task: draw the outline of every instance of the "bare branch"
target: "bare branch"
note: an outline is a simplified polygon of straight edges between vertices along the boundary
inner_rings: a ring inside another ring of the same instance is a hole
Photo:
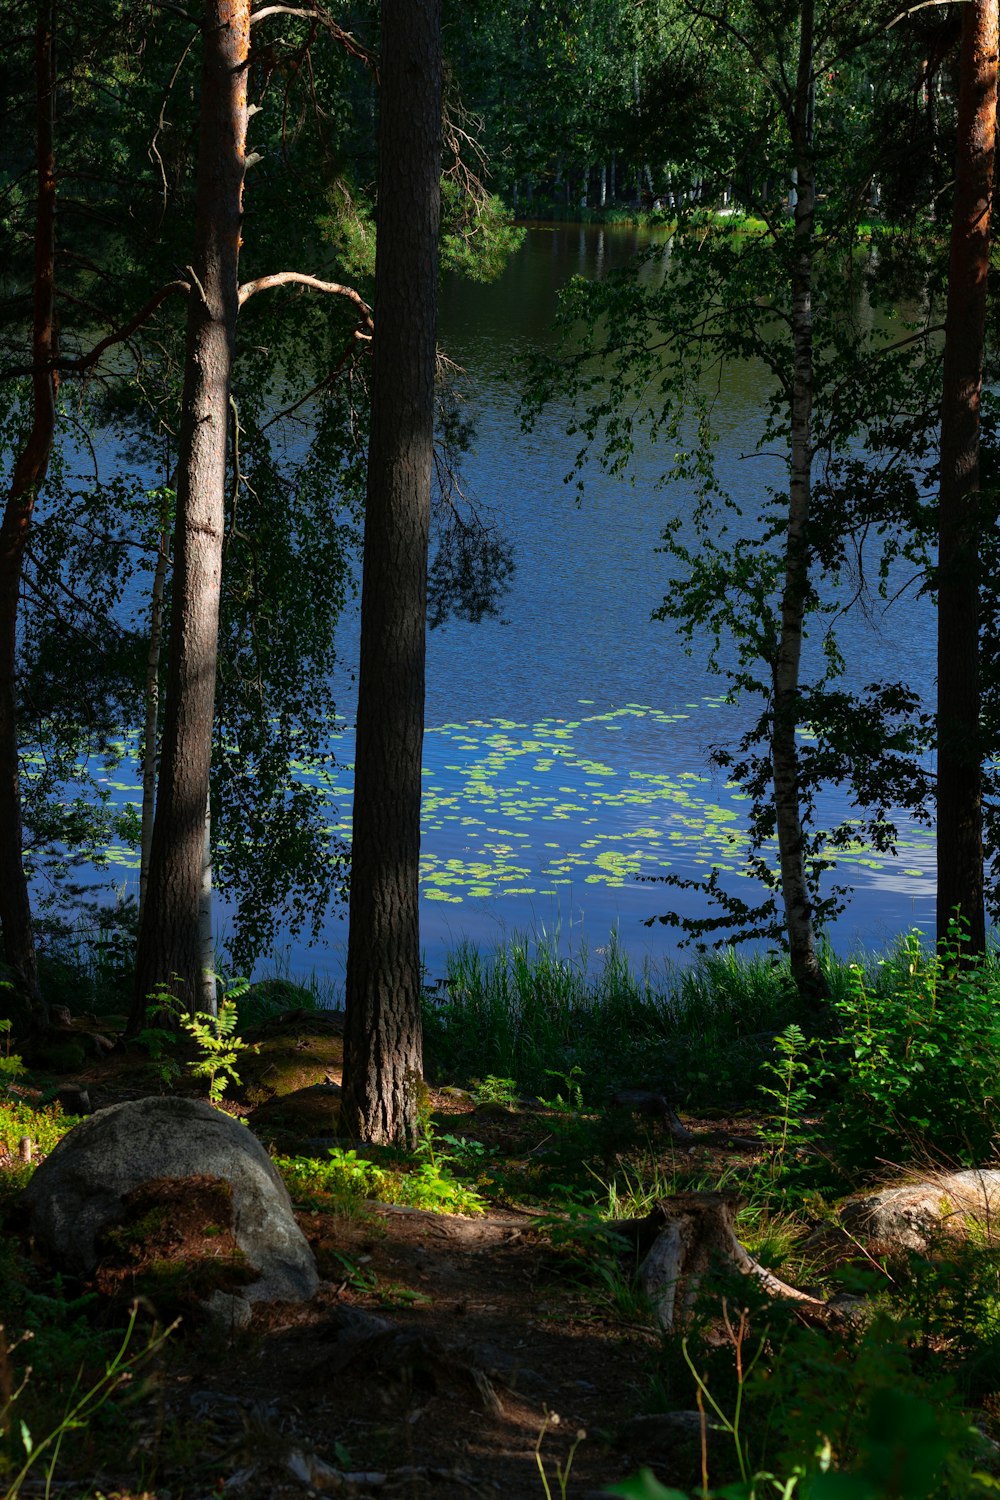
[[[138,329],[167,298],[176,293],[188,294],[192,287],[187,281],[177,280],[160,288],[126,324],[105,336],[87,354],[72,358],[57,357],[40,366],[32,365],[6,368],[0,371],[0,379],[4,379],[50,371],[58,371],[65,375],[85,372],[93,367],[108,348],[125,341]]]
[[[912,6],[896,15],[893,20],[888,23],[886,30],[891,29],[915,13],[926,8],[938,7],[952,3],[952,0],[921,0],[921,3]]]
[[[289,284],[298,284],[323,293],[343,296],[355,304],[361,313],[364,324],[369,328],[373,327],[371,309],[353,288],[334,282],[327,282],[309,274],[290,271],[286,271],[260,277],[239,287],[239,306],[243,306],[247,300],[258,292]]]
[[[249,16],[251,27],[266,19],[276,15],[284,15],[319,23],[351,54],[375,70],[377,60],[373,52],[362,44],[350,33],[336,23],[331,15],[321,6],[317,4],[311,7],[299,7],[277,3],[265,6]]]

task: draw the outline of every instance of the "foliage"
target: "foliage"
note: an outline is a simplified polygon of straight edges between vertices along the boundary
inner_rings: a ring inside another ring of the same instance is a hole
[[[716,1107],[753,1096],[769,1038],[802,1014],[786,964],[767,956],[740,957],[733,951],[704,955],[685,969],[635,972],[612,934],[599,966],[590,966],[586,952],[564,958],[548,937],[517,937],[489,956],[466,943],[450,952],[444,994],[424,997],[425,1048],[431,1073],[474,1086],[476,1096],[513,1104],[519,1091],[547,1097],[554,1077],[561,1080],[560,1094],[579,1105],[579,1079],[586,1078],[588,1101],[597,1103],[615,1088],[644,1086]],[[828,965],[832,984],[840,984],[835,965]],[[609,1034],[617,1039],[613,1049],[606,1044]]]
[[[786,1154],[803,1145],[810,1135],[802,1117],[815,1097],[807,1081],[812,1071],[805,1037],[800,1027],[793,1023],[775,1038],[776,1059],[765,1063],[763,1069],[766,1078],[758,1087],[758,1094],[772,1110],[772,1120],[760,1130],[772,1149],[772,1171],[780,1176],[786,1164]]]
[[[836,620],[853,600],[879,596],[888,603],[925,565],[937,400],[934,336],[936,283],[929,283],[912,323],[896,321],[877,278],[877,256],[863,266],[856,252],[858,221],[887,149],[886,124],[868,113],[868,68],[888,87],[896,69],[916,65],[913,36],[885,30],[883,16],[816,0],[806,102],[801,95],[799,8],[748,0],[736,6],[704,5],[660,61],[655,115],[668,126],[680,181],[706,183],[713,202],[727,182],[767,228],[748,235],[736,216],[724,223],[698,203],[676,210],[675,223],[627,268],[597,280],[573,279],[561,296],[558,351],[540,353],[529,365],[524,408],[527,425],[549,401],[572,409],[567,431],[580,442],[570,481],[595,457],[613,477],[627,478],[637,442],[663,448],[663,483],[678,483],[690,498],[664,532],[662,550],[673,565],[657,617],[669,620],[748,710],[749,727],[737,743],[715,746],[712,758],[752,799],[746,869],[762,892],[756,901],[730,890],[717,869],[704,881],[665,876],[706,896],[709,914],[692,919],[668,911],[662,918],[697,939],[782,936],[786,904],[820,926],[841,908],[843,893],[820,883],[837,848],[861,840],[884,852],[896,848],[895,806],[927,819],[933,790],[923,757],[931,725],[905,681],[872,682],[855,691],[837,641]],[[715,464],[720,384],[750,376],[758,387],[764,418],[750,445],[754,481],[726,485]],[[813,217],[795,219],[789,178],[806,167],[820,179],[822,197]],[[818,825],[818,797],[831,784],[845,788],[855,808],[831,831]],[[799,327],[803,276],[809,284],[807,356]],[[809,409],[808,441],[798,444],[792,412]],[[775,783],[794,787],[778,823]],[[800,852],[810,895],[796,895]],[[907,129],[898,110],[892,125],[900,144]],[[774,842],[786,841],[780,870]]]
[[[55,911],[36,920],[35,926],[41,990],[49,1004],[63,1004],[74,1013],[86,1009],[99,1016],[125,1016],[130,1005],[134,968],[134,945],[138,921],[138,908],[135,899],[118,889],[114,905],[87,901],[82,892],[74,897],[72,913]]]
[[[991,1159],[1000,1125],[1000,981],[994,961],[963,956],[959,929],[953,927],[950,943],[938,952],[922,949],[919,934],[911,934],[875,984],[856,966],[851,967],[849,990],[836,1004],[841,1030],[825,1048],[831,1101],[825,1120],[826,1133],[840,1160],[850,1168],[872,1168],[884,1160],[956,1161],[979,1165]]]
[[[390,1153],[381,1162],[362,1157],[353,1149],[331,1148],[326,1162],[300,1157],[277,1157],[275,1161],[294,1200],[307,1205],[355,1209],[368,1197],[389,1203],[397,1203],[441,1213],[477,1214],[484,1211],[484,1200],[449,1171],[448,1163],[455,1158],[448,1152],[443,1152],[426,1133],[416,1152],[417,1164],[408,1170],[393,1170]]]
[[[20,1056],[11,1052],[10,1034],[13,1024],[9,1019],[0,1019],[0,1096],[9,1093],[11,1085],[25,1072],[23,1061]],[[0,989],[7,988],[6,981],[0,984]]]
[[[220,999],[216,1016],[202,1011],[182,1018],[182,1024],[200,1052],[199,1058],[188,1066],[191,1076],[206,1079],[210,1103],[217,1105],[222,1101],[228,1086],[242,1082],[235,1065],[243,1051],[257,1050],[236,1034],[236,1028],[239,1023],[238,998],[249,989],[249,980],[236,980],[231,983],[225,995]]]
[[[702,1493],[734,1500],[764,1500],[768,1495],[807,1500],[921,1500],[932,1495],[974,1495],[995,1490],[995,1481],[974,1466],[984,1444],[958,1403],[948,1380],[926,1379],[910,1366],[907,1344],[913,1325],[881,1313],[860,1334],[832,1339],[821,1330],[790,1326],[782,1337],[772,1328],[750,1349],[750,1322],[746,1309],[734,1319],[722,1303],[727,1352],[732,1355],[729,1405],[724,1404],[693,1354],[691,1340],[682,1340],[683,1357],[705,1433],[728,1435],[739,1478],[709,1491],[708,1457],[728,1468],[715,1440],[711,1449],[702,1446]],[[681,1491],[665,1489],[647,1472],[608,1490],[630,1500],[685,1500]]]
[[[26,1136],[30,1138],[36,1151],[46,1155],[50,1152],[75,1121],[73,1117],[65,1116],[58,1103],[39,1108],[22,1100],[8,1098],[0,1101],[0,1145],[6,1154],[16,1158],[20,1140]]]
[[[217,1014],[201,1011],[189,1014],[167,984],[161,985],[150,995],[146,1013],[147,1023],[135,1039],[149,1054],[151,1067],[162,1085],[169,1086],[180,1076],[181,1068],[175,1054],[178,1026],[188,1034],[199,1055],[186,1064],[191,1077],[207,1080],[209,1102],[217,1106],[223,1100],[227,1087],[242,1082],[235,1066],[241,1054],[257,1048],[237,1035],[236,1029],[240,1022],[239,1001],[250,989],[248,979],[233,980],[219,1001]]]
[[[163,1345],[174,1328],[152,1333],[141,1348],[130,1351],[138,1315],[137,1303],[132,1306],[128,1324],[116,1353],[109,1359],[101,1376],[81,1392],[79,1375],[71,1391],[61,1418],[44,1436],[33,1436],[26,1421],[14,1410],[25,1393],[30,1371],[13,1390],[8,1388],[10,1347],[0,1326],[0,1389],[4,1389],[4,1399],[0,1411],[0,1434],[8,1434],[15,1417],[24,1457],[18,1468],[16,1459],[8,1467],[5,1495],[10,1500],[21,1494],[34,1468],[41,1462],[46,1496],[50,1491],[64,1441],[74,1432],[84,1431],[114,1396],[132,1381],[139,1370]]]

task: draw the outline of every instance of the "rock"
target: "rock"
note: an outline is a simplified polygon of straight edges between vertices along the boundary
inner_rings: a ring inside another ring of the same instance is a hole
[[[339,1086],[323,1082],[274,1097],[254,1109],[249,1118],[250,1127],[266,1140],[278,1138],[309,1139],[335,1134],[339,1121],[341,1090]]]
[[[840,1223],[849,1234],[858,1238],[923,1253],[944,1233],[962,1234],[967,1218],[987,1221],[995,1219],[1000,1208],[1000,1170],[968,1170],[943,1174],[929,1180],[847,1199],[839,1209]]]
[[[64,1084],[57,1089],[55,1098],[65,1114],[82,1116],[92,1114],[92,1108],[88,1090],[85,1085],[75,1084]]]
[[[618,1435],[617,1447],[626,1451],[638,1462],[661,1460],[688,1476],[697,1471],[701,1448],[702,1416],[696,1411],[678,1411],[669,1413],[638,1415],[625,1422]],[[717,1459],[725,1448],[726,1435],[724,1429],[716,1422],[706,1418],[705,1425],[709,1455]]]
[[[511,1104],[498,1100],[484,1100],[476,1105],[475,1114],[481,1119],[497,1119],[509,1117],[515,1112]]]
[[[247,1301],[308,1301],[320,1282],[310,1248],[296,1222],[286,1188],[257,1138],[240,1122],[199,1100],[151,1097],[102,1109],[70,1130],[36,1172],[24,1194],[29,1227],[36,1240],[58,1261],[78,1273],[90,1274],[98,1262],[100,1233],[124,1219],[124,1197],[142,1184],[158,1178],[184,1178],[207,1174],[221,1178],[232,1187],[233,1231],[239,1248],[259,1277],[240,1291]],[[210,1310],[230,1324],[243,1322],[246,1315],[227,1304]]]

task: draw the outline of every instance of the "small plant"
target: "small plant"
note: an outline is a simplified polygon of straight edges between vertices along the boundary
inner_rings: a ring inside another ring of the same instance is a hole
[[[922,949],[918,933],[908,936],[897,959],[883,966],[881,978],[873,984],[858,965],[851,968],[846,996],[835,1003],[841,1020],[841,1033],[828,1045],[827,1058],[834,1101],[825,1125],[840,1162],[849,1168],[874,1167],[880,1160],[955,1160],[974,1165],[991,1159],[1000,1125],[1000,988],[990,959],[963,959],[960,930],[953,926],[949,942],[933,953]]]
[[[33,1469],[44,1459],[44,1496],[50,1495],[62,1445],[69,1433],[85,1429],[116,1392],[131,1381],[141,1365],[161,1347],[176,1327],[176,1322],[162,1332],[152,1334],[143,1348],[130,1352],[139,1306],[137,1302],[132,1305],[128,1323],[118,1350],[108,1362],[102,1376],[80,1395],[79,1380],[72,1389],[64,1414],[55,1427],[40,1439],[34,1436],[23,1418],[16,1419],[24,1459],[20,1466],[7,1481],[5,1500],[15,1500],[21,1493]],[[9,1431],[14,1421],[14,1408],[22,1397],[30,1379],[30,1366],[19,1385],[9,1390],[0,1409],[0,1434]],[[3,1340],[3,1331],[0,1327],[0,1361],[6,1369],[10,1349]]]
[[[238,1000],[250,988],[247,980],[241,979],[232,982],[219,1004],[217,1015],[199,1011],[190,1017],[182,1017],[182,1025],[199,1049],[201,1056],[187,1066],[192,1076],[207,1080],[209,1101],[215,1105],[221,1104],[229,1085],[239,1085],[241,1080],[235,1066],[242,1053],[256,1049],[236,1035],[236,1028],[239,1023]]]
[[[558,1092],[553,1100],[545,1102],[547,1107],[562,1110],[580,1111],[583,1107],[583,1099],[581,1083],[584,1071],[579,1065],[573,1064],[568,1071],[551,1068],[545,1068],[545,1076],[556,1080],[565,1092]]]
[[[0,1146],[9,1157],[16,1158],[20,1139],[29,1137],[37,1151],[48,1155],[70,1127],[70,1123],[57,1103],[39,1108],[15,1097],[0,1101]],[[3,1176],[9,1178],[11,1170],[9,1166]]]
[[[771,1167],[774,1177],[780,1176],[785,1168],[787,1153],[804,1145],[810,1136],[804,1119],[805,1113],[813,1102],[813,1094],[805,1081],[812,1070],[808,1054],[808,1044],[800,1027],[794,1022],[775,1038],[777,1057],[763,1066],[771,1081],[763,1081],[758,1086],[758,1093],[773,1111],[770,1121],[759,1132],[772,1148]]]
[[[546,1500],[552,1500],[552,1491],[541,1452],[544,1439],[550,1428],[558,1426],[561,1420],[558,1414],[547,1411],[535,1445],[535,1458]],[[555,1464],[555,1476],[560,1500],[566,1500],[569,1480],[575,1455],[580,1443],[586,1439],[586,1432],[580,1428],[576,1434],[564,1464],[557,1460]]]
[[[166,983],[157,986],[148,996],[145,1015],[146,1025],[137,1034],[136,1041],[148,1054],[150,1068],[162,1088],[169,1088],[181,1074],[181,1066],[175,1055],[176,1043],[176,1028],[183,1015],[183,1007]]]
[[[514,1106],[519,1098],[515,1079],[489,1075],[473,1085],[473,1098],[477,1104],[494,1104],[506,1106]]]
[[[419,1161],[416,1170],[407,1174],[413,1205],[429,1208],[436,1211],[474,1215],[482,1213],[486,1205],[480,1195],[460,1182],[449,1169],[448,1164],[456,1159],[455,1151],[442,1149],[449,1142],[454,1143],[454,1137],[437,1137],[431,1118],[427,1116],[421,1119],[421,1135],[414,1152]]]
[[[0,1093],[9,1094],[11,1086],[25,1071],[24,1065],[20,1056],[12,1053],[10,1035],[12,1028],[12,1021],[3,1017],[0,1021]]]
[[[237,979],[230,983],[219,1003],[217,1015],[202,1011],[189,1015],[181,1002],[167,984],[159,985],[149,996],[146,1027],[138,1034],[137,1041],[149,1053],[151,1066],[162,1086],[169,1087],[181,1074],[181,1066],[175,1055],[178,1027],[187,1032],[200,1052],[199,1057],[186,1065],[190,1075],[207,1080],[209,1101],[215,1105],[221,1103],[229,1086],[241,1082],[235,1063],[243,1052],[256,1049],[235,1034],[239,1023],[238,1004],[249,988],[249,980]]]

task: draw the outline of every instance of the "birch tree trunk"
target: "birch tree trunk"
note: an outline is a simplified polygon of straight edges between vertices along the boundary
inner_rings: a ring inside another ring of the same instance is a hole
[[[799,763],[796,735],[798,717],[803,626],[809,586],[809,536],[813,450],[811,423],[814,378],[812,294],[815,206],[815,187],[811,117],[814,0],[805,0],[801,7],[799,49],[793,128],[797,187],[794,210],[794,244],[791,289],[793,364],[789,498],[779,636],[773,671],[773,709],[771,752],[781,888],[793,975],[801,994],[824,999],[827,989],[818,961],[805,866],[804,834],[800,808]]]
[[[345,1040],[341,1129],[367,1140],[380,1142],[414,1138],[422,1067],[418,898],[428,538],[432,465],[441,143],[440,0],[383,0],[372,405],[364,547]]]
[[[203,50],[194,246],[180,430],[170,642],[160,766],[146,899],[140,927],[135,991],[129,1029],[133,1033],[142,1027],[149,994],[164,984],[192,1009],[200,997],[202,962],[200,915],[215,692],[230,386],[239,300],[238,274],[247,119],[247,71],[249,55],[249,0],[207,0],[202,30]]]
[[[15,463],[0,528],[0,915],[5,963],[16,973],[30,1000],[40,1006],[30,899],[23,861],[23,830],[20,782],[16,665],[17,622],[24,558],[37,494],[46,477],[53,444],[58,380],[51,366],[56,354],[55,299],[55,228],[56,194],[54,128],[56,81],[54,0],[40,0],[35,29],[36,113],[36,199],[32,345],[32,427]]]
[[[985,948],[983,872],[978,600],[979,546],[979,434],[996,129],[998,27],[998,0],[967,0],[962,10],[956,185],[951,236],[942,397],[938,577],[937,814],[937,935],[942,939],[957,912],[965,925],[969,949],[976,954]]]

